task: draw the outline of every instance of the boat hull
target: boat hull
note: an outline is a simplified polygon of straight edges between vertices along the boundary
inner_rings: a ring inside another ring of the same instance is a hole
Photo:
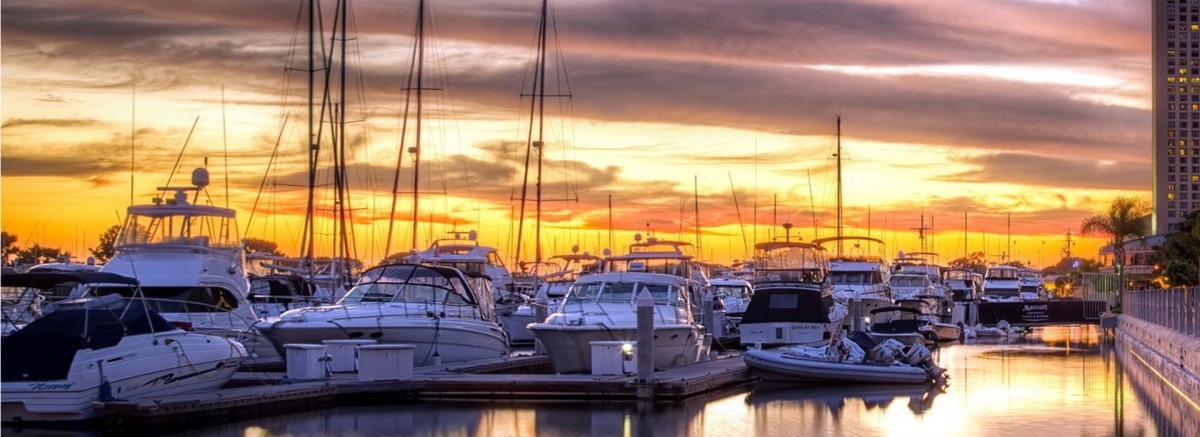
[[[926,331],[931,333],[936,341],[951,341],[960,339],[962,336],[962,328],[955,324],[943,323],[932,323],[926,327]]]
[[[414,366],[418,367],[444,363],[450,363],[489,359],[508,355],[509,351],[506,335],[496,323],[466,319],[436,319],[421,317],[402,317],[364,318],[294,322],[285,321],[261,322],[255,327],[270,339],[280,355],[286,356],[286,344],[322,344],[322,340],[375,340],[382,344],[409,344],[414,346]]]
[[[637,328],[612,328],[599,325],[564,325],[538,323],[527,326],[545,349],[555,372],[562,374],[591,372],[592,354],[591,342],[600,341],[616,341],[637,342]],[[698,362],[701,355],[703,339],[697,326],[681,324],[654,326],[654,367],[658,370]]]
[[[220,388],[227,382],[244,360],[245,350],[240,344],[223,338],[177,331],[173,332],[123,338],[117,345],[97,350],[83,349],[77,352],[66,379],[42,381],[7,381],[2,383],[2,422],[35,425],[43,423],[54,425],[64,421],[83,421],[96,418],[98,414],[92,407],[93,402],[102,400],[101,363],[104,377],[113,398],[132,400]]]
[[[765,381],[788,382],[829,382],[891,384],[920,384],[929,382],[929,377],[925,369],[904,365],[887,365],[844,363],[791,356],[777,350],[749,349],[743,355],[743,361]]]

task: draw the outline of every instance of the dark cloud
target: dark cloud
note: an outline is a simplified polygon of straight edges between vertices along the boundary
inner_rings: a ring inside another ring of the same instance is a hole
[[[1020,153],[995,153],[985,155],[952,157],[950,160],[972,166],[973,170],[941,176],[938,180],[957,183],[1007,183],[1048,187],[1074,187],[1090,189],[1145,190],[1149,183],[1150,166],[1143,162],[1122,162],[1059,158]]]
[[[102,127],[106,124],[100,120],[92,119],[31,119],[9,118],[0,124],[0,128],[10,128],[28,126],[70,127]]]

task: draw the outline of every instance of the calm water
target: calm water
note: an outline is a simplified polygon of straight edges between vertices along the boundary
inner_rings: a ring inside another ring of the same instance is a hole
[[[1018,340],[949,345],[938,350],[939,363],[952,374],[951,385],[943,392],[926,391],[921,388],[856,386],[804,387],[759,384],[684,403],[657,404],[641,408],[635,403],[589,403],[431,402],[338,408],[251,420],[180,433],[175,436],[313,437],[426,436],[502,437],[649,436],[938,436],[1200,436],[1200,407],[1178,395],[1133,355],[1112,344],[1101,343],[1098,327],[1041,328]]]

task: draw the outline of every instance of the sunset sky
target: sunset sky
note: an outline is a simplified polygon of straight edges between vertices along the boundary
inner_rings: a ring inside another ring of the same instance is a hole
[[[1120,195],[1150,199],[1150,6],[1146,1],[898,0],[576,0],[553,3],[549,94],[571,94],[571,98],[547,98],[545,180],[543,249],[546,256],[571,250],[623,252],[637,232],[693,242],[700,224],[702,259],[725,263],[748,256],[748,246],[784,234],[778,223],[794,222],[792,233],[806,240],[835,235],[837,113],[841,115],[846,234],[868,234],[888,242],[887,255],[920,249],[913,227],[933,226],[932,247],[946,262],[964,255],[964,213],[968,251],[985,251],[997,261],[1007,248],[1010,216],[1014,257],[1040,266],[1058,261],[1065,233]],[[149,203],[183,151],[172,185],[186,183],[190,169],[207,164],[213,179],[205,201],[239,210],[239,236],[275,240],[287,254],[298,255],[305,180],[305,50],[300,1],[161,1],[5,0],[0,7],[0,190],[2,228],[27,243],[60,247],[82,256],[130,204],[132,149],[134,202]],[[534,258],[529,238],[520,257],[515,252],[515,223],[529,124],[529,92],[540,0],[432,0],[426,63],[424,109],[418,248],[453,229],[478,231],[482,242],[499,248],[506,260]],[[346,115],[357,256],[373,264],[383,257],[393,188],[400,138],[417,1],[353,1]],[[412,247],[411,155],[404,153],[392,253]],[[1094,258],[1103,238],[1081,239],[1075,253]],[[332,25],[333,1],[322,3],[327,30]]]

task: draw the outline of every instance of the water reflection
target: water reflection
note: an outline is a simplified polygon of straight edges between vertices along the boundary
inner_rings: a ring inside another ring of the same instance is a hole
[[[346,407],[259,419],[176,434],[190,437],[229,436],[257,437],[392,436],[531,437],[620,436],[850,436],[877,435],[889,436],[932,435],[1012,436],[1052,434],[1098,436],[1193,436],[1200,427],[1200,411],[1193,402],[1180,397],[1125,349],[1102,341],[1098,327],[1064,327],[1037,329],[1024,336],[947,345],[936,352],[938,362],[952,374],[951,384],[943,391],[921,386],[806,386],[762,384],[683,403],[662,404],[555,402],[524,403],[496,401],[474,402],[432,402]]]

